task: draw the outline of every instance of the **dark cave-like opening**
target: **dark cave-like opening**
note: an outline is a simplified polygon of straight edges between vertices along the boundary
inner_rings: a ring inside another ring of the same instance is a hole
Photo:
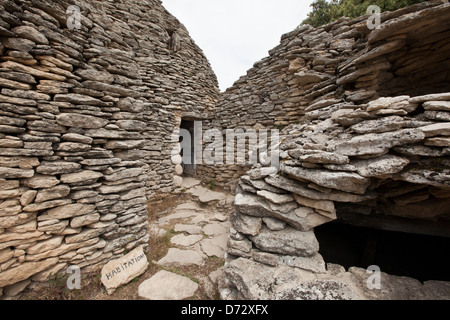
[[[381,271],[393,275],[411,277],[422,282],[430,280],[450,281],[450,263],[448,257],[450,250],[450,237],[444,237],[398,232],[352,226],[337,222],[334,222],[315,228],[315,233],[320,245],[320,252],[326,263],[333,263],[341,265],[347,269],[352,266],[366,268],[373,264],[380,267]]]

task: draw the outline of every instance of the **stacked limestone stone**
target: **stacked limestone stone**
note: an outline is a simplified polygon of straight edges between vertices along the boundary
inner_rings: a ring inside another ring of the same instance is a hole
[[[355,123],[349,127],[341,125],[343,117],[336,117],[311,124],[293,125],[284,130],[285,136],[281,145],[282,159],[279,172],[274,168],[254,168],[241,178],[235,202],[237,212],[232,216],[233,228],[229,253],[237,256],[250,257],[255,260],[275,265],[282,261],[295,267],[294,261],[307,261],[297,257],[311,257],[310,263],[320,261],[314,271],[323,271],[324,265],[318,254],[318,244],[311,230],[317,226],[336,219],[336,206],[349,208],[348,203],[355,203],[364,214],[381,212],[380,203],[387,214],[413,218],[449,218],[448,205],[450,194],[450,170],[448,161],[450,126],[448,121],[435,122],[428,119],[418,120],[427,117],[427,111],[415,117],[390,116],[388,110],[416,109],[423,106],[425,110],[431,106],[446,114],[445,108],[450,102],[450,93],[413,97],[380,98],[355,111],[370,113],[371,108],[385,113],[374,120],[363,120],[358,112],[347,115],[347,120],[352,119]],[[393,180],[398,189],[390,194],[386,193],[387,188],[376,189],[383,185],[383,180]],[[262,254],[259,250],[279,254],[294,255],[290,257]],[[312,268],[307,264],[303,265],[299,262],[298,266],[305,269]]]
[[[343,213],[360,214],[367,218],[392,216],[438,223],[450,219],[448,208],[450,197],[450,122],[449,113],[450,93],[442,92],[447,83],[435,82],[434,93],[421,95],[414,91],[414,82],[405,91],[403,75],[394,79],[403,85],[395,86],[391,83],[393,92],[401,91],[403,95],[380,97],[386,88],[384,73],[393,71],[392,66],[380,69],[374,59],[391,60],[389,53],[396,51],[393,43],[400,39],[405,47],[411,34],[404,21],[424,27],[424,17],[428,17],[428,26],[435,26],[437,17],[450,16],[450,5],[446,3],[436,7],[427,8],[415,6],[388,15],[389,19],[372,33],[367,32],[370,47],[360,38],[361,47],[366,48],[354,57],[338,65],[334,78],[317,74],[327,69],[315,70],[296,70],[296,76],[305,81],[314,81],[324,88],[330,87],[324,91],[315,85],[319,98],[309,100],[302,87],[297,88],[302,101],[298,112],[304,112],[296,124],[291,124],[282,130],[280,169],[256,166],[240,179],[235,202],[236,211],[232,218],[231,238],[228,244],[229,261],[225,269],[227,288],[222,290],[223,298],[264,299],[378,299],[383,298],[417,299],[434,297],[430,287],[439,286],[444,298],[449,296],[448,283],[428,283],[424,286],[412,279],[401,280],[385,275],[385,289],[390,281],[397,284],[389,294],[383,291],[369,293],[362,276],[366,271],[354,268],[348,272],[334,265],[326,265],[319,253],[319,244],[314,234],[313,228],[336,219]],[[352,41],[363,29],[361,18],[350,22],[338,22],[313,31],[314,38],[309,36],[310,27],[303,27],[293,32],[299,43],[305,43],[305,39],[316,44],[315,58],[322,47],[332,43],[336,44],[348,36],[349,50],[359,51],[357,43]],[[424,60],[409,69],[413,78],[428,63]],[[337,39],[326,41],[327,30],[341,30]],[[254,83],[241,83],[241,95]],[[378,42],[382,36],[393,35],[395,39]],[[434,41],[448,43],[448,38],[434,37]],[[303,52],[299,51],[297,61],[304,61]],[[419,73],[425,76],[427,71]]]
[[[450,16],[450,7],[448,1],[429,1],[393,12],[383,12],[381,16],[381,25],[376,30],[370,30],[367,25],[368,15],[354,19],[344,18],[316,29],[308,25],[302,26],[282,36],[280,44],[268,52],[269,56],[258,62],[230,88],[221,96],[214,116],[209,122],[204,124],[204,128],[232,129],[237,128],[249,129],[276,128],[280,129],[294,123],[328,119],[336,111],[343,109],[348,113],[355,112],[352,106],[365,104],[380,97],[392,97],[406,95],[412,97],[429,93],[449,92],[450,84],[448,78],[448,49],[449,29],[447,21]],[[212,179],[219,185],[234,189],[236,182],[229,183],[251,167],[230,165],[225,168],[218,166],[204,166],[198,170],[201,174]],[[405,115],[409,110],[397,111],[391,115]]]
[[[212,107],[217,91],[217,81],[200,49],[193,43],[184,27],[163,8],[160,1],[6,1],[0,1],[0,263],[0,295],[14,296],[30,284],[45,281],[60,272],[64,274],[68,265],[78,265],[84,273],[97,269],[108,261],[141,244],[145,246],[148,240],[147,198],[157,191],[168,192],[174,189],[173,176],[175,168],[170,159],[171,135],[183,113],[201,114]],[[69,5],[77,5],[82,13],[80,29],[69,29],[69,18],[73,11],[66,15]]]

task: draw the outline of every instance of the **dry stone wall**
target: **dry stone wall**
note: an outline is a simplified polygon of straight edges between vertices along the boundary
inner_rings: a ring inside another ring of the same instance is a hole
[[[411,97],[433,93],[450,92],[449,71],[449,22],[450,9],[448,1],[428,1],[393,12],[382,12],[380,27],[371,31],[367,25],[368,15],[353,20],[345,18],[316,29],[308,25],[302,26],[282,36],[278,46],[269,51],[269,56],[259,61],[229,89],[221,95],[215,114],[203,128],[233,129],[238,128],[250,129],[275,128],[281,129],[290,124],[329,119],[334,112],[340,110],[343,122],[347,113],[361,112],[361,117],[369,118],[358,107],[380,97],[407,96]],[[205,166],[198,170],[204,176],[233,191],[238,177],[252,166]],[[425,113],[430,117],[442,119],[442,114],[429,110]],[[408,114],[408,109],[389,113],[401,116]]]
[[[314,228],[350,213],[355,221],[382,218],[402,219],[432,223],[448,236],[450,192],[450,97],[448,81],[450,55],[448,50],[436,51],[428,58],[422,49],[448,45],[450,6],[449,2],[433,2],[385,14],[380,28],[369,32],[362,17],[352,21],[344,19],[316,30],[305,26],[283,37],[282,44],[271,52],[279,58],[266,58],[267,65],[253,70],[225,94],[234,94],[236,100],[221,102],[229,107],[238,106],[239,97],[256,97],[257,92],[266,90],[275,97],[279,92],[257,84],[266,80],[284,83],[284,98],[278,104],[289,101],[287,88],[297,88],[299,101],[295,116],[271,113],[273,124],[284,122],[291,123],[281,131],[280,168],[255,166],[240,179],[235,200],[235,212],[231,218],[232,226],[228,248],[228,262],[225,268],[226,280],[221,292],[224,299],[448,299],[450,292],[448,283],[431,281],[424,284],[412,279],[383,275],[383,291],[367,290],[365,270],[353,268],[347,272],[340,266],[327,264],[319,253],[320,245],[314,234]],[[261,106],[253,118],[257,123],[263,123]],[[291,54],[289,64],[285,57],[294,42],[299,46]],[[439,69],[434,83],[425,74]],[[258,103],[255,99],[255,109],[240,106],[239,112],[254,112]],[[434,65],[435,55],[442,59],[442,64]],[[447,75],[441,82],[440,73]],[[273,71],[280,64],[285,67]],[[408,62],[401,57],[412,57]],[[231,120],[221,117],[224,123]],[[392,96],[385,96],[388,89]]]
[[[156,192],[171,192],[174,188],[173,178],[175,166],[171,161],[171,150],[175,145],[172,136],[184,114],[203,116],[213,108],[218,92],[217,80],[202,52],[192,40],[183,25],[163,8],[160,0],[136,1],[52,1],[42,0],[18,1],[1,0],[0,5],[0,268],[0,293],[7,294],[48,279],[71,265],[77,265],[84,271],[93,270],[139,245],[145,245],[148,239],[147,200]],[[72,4],[80,10],[80,26],[72,29],[75,17],[73,11],[66,12]]]

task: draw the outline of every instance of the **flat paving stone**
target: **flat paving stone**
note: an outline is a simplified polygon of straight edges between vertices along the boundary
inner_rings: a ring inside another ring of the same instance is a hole
[[[183,177],[183,181],[181,185],[182,189],[183,188],[189,189],[200,184],[201,182],[200,180],[190,177]]]
[[[216,236],[220,235],[225,234],[228,232],[228,229],[218,223],[210,223],[212,224],[207,224],[207,225],[203,227],[203,231],[206,235],[211,236]]]
[[[198,206],[195,202],[187,202],[179,205],[175,208],[175,211],[182,210],[191,210],[200,211],[203,209],[199,207]]]
[[[181,210],[176,212],[160,218],[159,220],[158,218],[158,224],[163,225],[168,223],[172,220],[181,219],[185,219],[193,217],[197,215],[198,213],[194,211],[190,210]]]
[[[211,256],[215,256],[219,258],[224,258],[225,253],[228,239],[228,235],[223,234],[225,235],[218,236],[210,239],[205,239],[200,242],[201,248],[204,253],[208,256],[211,257]]]
[[[194,295],[198,288],[198,284],[186,277],[177,274],[162,270],[141,284],[138,289],[138,293],[140,297],[150,300],[182,300],[194,296]]]
[[[195,235],[200,234],[202,233],[202,229],[200,226],[189,224],[176,224],[174,228],[174,231],[177,232],[185,232],[191,235]]]
[[[201,186],[196,186],[196,187],[189,189],[187,192],[197,197],[201,203],[209,203],[209,202],[221,200],[226,198],[225,194],[219,192],[215,192]]]
[[[199,252],[191,250],[182,250],[175,248],[170,248],[166,256],[157,262],[157,264],[165,267],[170,266],[189,266],[193,265],[200,266],[203,264],[203,256]]]
[[[203,236],[201,235],[192,235],[186,236],[182,234],[178,235],[176,235],[171,238],[171,243],[175,245],[183,246],[184,247],[188,247],[193,245],[197,243],[203,239]]]

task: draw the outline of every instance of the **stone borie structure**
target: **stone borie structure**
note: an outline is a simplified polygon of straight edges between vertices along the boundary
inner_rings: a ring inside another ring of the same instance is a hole
[[[365,16],[352,20],[345,18],[317,29],[305,25],[281,37],[282,42],[224,93],[218,94],[216,78],[203,54],[190,38],[185,28],[161,6],[161,1],[3,1],[0,15],[0,86],[0,287],[6,293],[33,286],[77,263],[84,272],[93,271],[148,240],[147,201],[157,192],[170,192],[179,185],[182,168],[170,155],[179,147],[173,136],[180,128],[192,129],[192,121],[203,121],[203,129],[281,129],[280,170],[256,166],[198,164],[186,169],[204,179],[236,192],[236,212],[232,216],[225,280],[221,285],[222,298],[270,299],[321,298],[380,298],[358,286],[364,276],[357,268],[350,272],[325,264],[313,228],[352,213],[349,219],[377,221],[386,216],[405,226],[407,222],[430,225],[441,234],[448,235],[450,185],[449,144],[450,62],[449,58],[450,4],[446,1],[433,1],[382,14],[380,28],[368,30]],[[431,282],[424,286],[413,281],[408,284],[410,298],[430,296],[430,292],[442,292],[442,283]],[[66,8],[76,4],[81,10],[81,29],[68,29]],[[392,289],[396,281],[389,279]]]
[[[270,56],[258,62],[221,97],[213,126],[239,126],[244,122],[248,127],[287,126],[281,131],[280,164],[278,173],[266,167],[232,167],[230,171],[215,167],[205,167],[204,172],[223,182],[239,177],[228,250],[228,263],[225,267],[225,280],[221,292],[224,299],[449,299],[450,287],[447,282],[429,281],[423,284],[414,279],[382,275],[381,290],[369,290],[367,284],[370,275],[365,269],[351,268],[347,271],[339,266],[326,263],[319,252],[320,244],[313,229],[336,219],[346,223],[385,230],[450,237],[450,197],[450,92],[450,4],[446,1],[424,3],[382,15],[380,27],[372,31],[367,28],[367,16],[352,20],[345,18],[317,29],[305,25],[283,36],[280,45],[269,52]]]
[[[58,273],[64,273],[69,265],[78,265],[85,272],[98,269],[107,262],[140,245],[148,246],[148,224],[147,201],[156,192],[170,192],[174,188],[171,152],[174,146],[170,136],[185,115],[204,118],[204,114],[213,108],[218,94],[217,80],[202,52],[189,37],[187,30],[156,1],[31,1],[0,1],[0,4],[0,214],[0,288],[23,287],[45,281]],[[70,5],[78,5],[81,15],[81,29],[69,29],[66,11]]]

